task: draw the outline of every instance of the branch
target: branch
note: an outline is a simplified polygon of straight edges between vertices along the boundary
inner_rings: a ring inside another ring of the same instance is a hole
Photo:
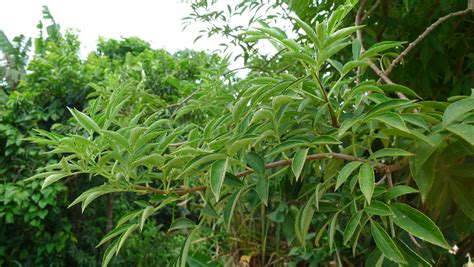
[[[306,161],[310,161],[331,158],[348,161],[357,161],[361,162],[368,163],[375,167],[377,172],[389,173],[397,171],[403,168],[403,166],[399,164],[388,165],[381,163],[370,161],[366,159],[345,154],[332,152],[330,153],[324,153],[309,155],[306,157]],[[141,190],[157,194],[165,195],[173,193],[182,196],[191,193],[205,190],[208,187],[204,185],[190,188],[182,188],[174,190],[164,190],[151,187],[147,186],[135,185],[134,188],[138,190]],[[282,166],[287,166],[292,164],[293,159],[288,159],[286,160],[282,160],[266,164],[264,169],[270,169]],[[253,170],[247,170],[234,175],[239,178],[247,176],[253,173]]]
[[[381,2],[381,0],[377,0],[371,8],[365,13],[361,19],[361,23],[366,20],[371,13],[373,13],[378,6]]]
[[[390,65],[384,73],[387,77],[391,72],[412,49],[421,42],[424,38],[441,24],[450,18],[458,16],[463,16],[473,12],[473,10],[469,8],[468,9],[452,13],[440,18],[435,22],[425,29],[425,31],[420,35],[412,42],[411,42],[405,50],[396,58],[392,61]]]
[[[199,92],[199,90],[195,90],[195,91],[188,95],[188,96],[177,103],[173,104],[171,104],[165,107],[166,109],[174,107],[179,107],[184,104],[188,101],[195,95]]]
[[[368,14],[374,11],[376,7],[382,2],[379,0],[374,4],[368,12],[364,14],[364,8],[368,0],[362,0],[359,8],[356,15],[355,21],[355,25],[357,26],[361,25],[363,21],[367,18]],[[385,75],[383,71],[379,68],[369,59],[367,59],[368,64],[371,69],[380,77],[379,82],[382,80],[389,85],[394,83]],[[363,44],[363,39],[362,30],[358,29],[356,32],[356,37],[359,41],[361,46],[360,52],[362,55],[365,51]],[[356,84],[360,84],[361,68],[362,67],[358,67],[356,73]],[[397,96],[402,99],[408,99],[403,93],[397,92]]]

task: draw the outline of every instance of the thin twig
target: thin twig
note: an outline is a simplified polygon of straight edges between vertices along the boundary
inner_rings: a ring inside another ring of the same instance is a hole
[[[191,98],[199,92],[199,90],[196,90],[193,92],[185,98],[178,102],[179,103],[171,104],[165,107],[166,108],[180,107],[181,106],[191,99]]]
[[[381,0],[377,0],[371,8],[365,13],[361,19],[361,23],[365,21],[371,13],[373,13],[378,6],[379,4],[380,6]]]
[[[384,75],[388,76],[391,72],[412,49],[417,45],[429,34],[441,24],[446,21],[450,18],[458,16],[463,16],[473,12],[473,10],[468,8],[468,9],[456,12],[454,12],[440,18],[435,22],[425,29],[425,31],[420,35],[412,42],[411,42],[405,50],[396,58],[392,61],[389,67],[385,70]]]
[[[403,166],[399,164],[388,165],[381,163],[373,162],[363,158],[357,157],[350,155],[339,153],[331,152],[329,153],[324,153],[309,155],[306,157],[306,161],[311,161],[316,160],[327,159],[332,158],[340,160],[353,161],[357,161],[367,163],[371,163],[375,167],[376,171],[380,172],[389,173],[394,172],[400,170]],[[204,185],[190,188],[181,188],[174,190],[167,190],[157,189],[152,187],[146,186],[136,185],[133,187],[137,190],[141,190],[146,191],[152,193],[164,195],[173,193],[182,196],[191,193],[205,190],[208,187]],[[265,169],[270,169],[282,166],[286,166],[291,165],[293,159],[287,159],[269,163],[265,165]],[[252,170],[248,170],[235,174],[236,177],[244,177],[249,175],[255,172]]]

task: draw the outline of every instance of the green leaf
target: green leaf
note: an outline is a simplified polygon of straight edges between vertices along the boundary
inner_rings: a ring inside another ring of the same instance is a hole
[[[224,222],[227,229],[230,230],[231,221],[232,219],[235,208],[236,205],[239,200],[240,196],[247,190],[247,188],[243,188],[238,191],[235,191],[228,199],[225,207],[223,213]]]
[[[137,224],[133,224],[123,233],[119,240],[119,242],[117,246],[117,251],[116,249],[115,255],[117,255],[127,238],[140,226]]]
[[[334,242],[334,238],[336,231],[336,226],[337,220],[339,213],[337,213],[332,217],[331,222],[329,228],[329,247],[331,252],[333,250]]]
[[[461,100],[460,100],[453,103],[448,106],[445,111],[443,115],[443,118],[442,123],[443,127],[446,127],[451,124],[455,121],[462,118],[465,114],[473,110],[474,110],[474,98],[466,98]]]
[[[409,186],[403,185],[397,185],[392,188],[384,195],[386,200],[390,200],[406,194],[418,193],[419,191]]]
[[[250,153],[246,155],[246,160],[248,164],[253,170],[256,173],[261,175],[265,175],[265,162],[263,158],[259,155],[253,152],[250,152]]]
[[[406,96],[412,98],[416,98],[421,99],[421,98],[416,92],[409,88],[405,86],[397,84],[382,84],[384,85],[380,85],[383,91],[386,92],[398,92],[402,93]]]
[[[117,239],[108,246],[103,256],[102,261],[102,267],[104,267],[108,266],[109,263],[112,258],[116,252],[117,250],[119,240]]]
[[[271,156],[287,150],[292,149],[290,148],[300,147],[307,144],[305,141],[299,140],[293,140],[289,139],[291,140],[287,140],[276,146],[267,153],[266,156]]]
[[[468,217],[473,221],[474,221],[474,196],[472,193],[472,187],[471,187],[460,182],[456,180],[451,180],[448,184],[454,200],[464,214]]]
[[[414,154],[404,150],[396,148],[386,148],[378,150],[371,155],[370,155],[369,159],[376,159],[382,157],[396,157],[400,156],[403,157],[414,156]]]
[[[360,56],[360,59],[370,58],[374,56],[383,51],[400,46],[406,42],[383,41],[385,42],[376,43],[371,47],[364,53]]]
[[[296,152],[291,165],[294,176],[295,175],[296,180],[297,182],[299,178],[303,168],[306,161],[306,157],[309,149],[307,148],[305,149],[303,149]]]
[[[319,44],[318,39],[316,32],[313,29],[312,27],[307,24],[302,20],[296,17],[294,18],[298,25],[302,28],[313,43],[315,45]]]
[[[367,120],[383,113],[390,110],[395,110],[395,109],[399,110],[414,105],[411,101],[403,99],[393,99],[386,101],[376,105],[376,106],[371,109],[365,114],[364,119]]]
[[[359,172],[359,174],[358,179],[360,188],[364,196],[369,204],[370,204],[371,199],[374,191],[375,183],[374,171],[372,167],[369,163],[365,163],[360,167]]]
[[[315,199],[315,195],[312,195],[308,200],[305,205],[298,213],[295,222],[295,233],[302,246],[305,247],[306,241],[305,243],[305,238],[309,229],[314,213],[314,209],[313,207]]]
[[[388,112],[377,116],[373,118],[373,119],[381,122],[398,129],[402,131],[408,131],[407,127],[404,121],[401,117],[401,116],[397,114],[392,112]]]
[[[114,229],[105,235],[99,243],[99,244],[96,245],[96,248],[104,244],[113,238],[123,233],[133,225],[134,224],[124,224],[119,226],[118,226]]]
[[[312,144],[320,145],[321,144],[341,144],[341,141],[331,136],[325,135],[320,135],[322,136],[317,136],[312,142]]]
[[[211,165],[211,168],[210,172],[211,178],[210,182],[211,186],[211,190],[213,193],[215,197],[216,201],[218,201],[220,196],[221,187],[222,187],[227,169],[228,163],[228,159],[224,160],[218,160]]]
[[[273,115],[272,111],[271,111],[267,109],[261,109],[256,112],[255,113],[252,118],[251,123],[252,124],[260,121],[266,119],[271,120],[273,119]]]
[[[205,207],[201,210],[201,216],[205,216],[213,218],[218,218],[220,217],[215,210],[213,206],[209,203],[207,203]]]
[[[463,124],[457,124],[446,127],[446,129],[465,140],[466,141],[472,146],[474,146],[474,127],[473,125]]]
[[[359,211],[353,215],[346,226],[346,227],[343,233],[343,243],[346,244],[350,241],[356,230],[359,224],[362,217],[363,211]]]
[[[84,113],[81,112],[75,109],[72,109],[68,108],[68,109],[73,116],[81,126],[89,132],[91,133],[100,131],[100,128],[95,121]]]
[[[187,260],[190,248],[191,247],[194,236],[197,230],[197,228],[196,228],[191,231],[186,239],[186,240],[181,248],[178,260],[177,261],[175,266],[184,267],[186,267]]]
[[[67,173],[55,173],[46,177],[44,181],[43,182],[41,189],[42,190],[48,186],[64,178],[69,176],[69,174]]]
[[[238,122],[240,119],[242,115],[242,114],[247,107],[249,100],[249,98],[248,97],[244,97],[240,99],[239,99],[234,106],[233,111],[233,116],[234,122]]]
[[[407,245],[402,241],[396,238],[395,242],[407,261],[407,266],[416,266],[431,267],[432,265],[427,261],[419,255],[416,253]]]
[[[275,96],[272,101],[272,108],[274,112],[277,112],[280,108],[280,107],[293,101],[297,99],[297,98],[285,95],[278,95],[280,96]]]
[[[395,224],[396,224],[401,228],[411,234],[421,239],[444,248],[449,249],[451,247],[446,241],[441,232],[434,222],[428,217],[419,211],[405,204],[399,203],[392,203],[391,207],[394,214],[392,217]]]
[[[243,139],[237,140],[230,145],[227,149],[227,152],[229,156],[233,156],[240,150],[248,147],[255,139],[256,138],[247,138]]]
[[[193,228],[197,225],[193,221],[187,218],[183,217],[184,218],[179,218],[174,220],[170,226],[168,230],[168,232],[170,232],[176,230],[192,228]]]
[[[371,201],[373,202],[369,206],[364,209],[364,211],[371,215],[386,216],[392,215],[393,213],[388,205],[380,201]]]
[[[336,183],[335,190],[336,191],[347,179],[362,163],[363,162],[353,161],[344,166],[339,172]]]
[[[352,60],[354,61],[350,61],[345,64],[341,71],[341,74],[344,76],[352,70],[359,67],[364,67],[368,65],[368,62],[360,60]]]
[[[371,223],[371,232],[375,242],[377,246],[384,255],[388,259],[397,263],[406,264],[406,261],[402,254],[399,250],[396,245],[385,230],[385,229],[381,227],[378,223],[372,220]]]
[[[258,180],[256,186],[256,190],[257,194],[262,202],[266,205],[268,205],[269,189],[269,184],[268,180],[265,176],[261,175],[258,175]]]
[[[385,258],[381,251],[376,247],[368,256],[366,260],[365,265],[367,267],[382,267]]]
[[[151,216],[157,209],[155,207],[151,206],[147,206],[143,211],[140,222],[140,230],[143,231],[143,229],[145,222],[149,216]]]

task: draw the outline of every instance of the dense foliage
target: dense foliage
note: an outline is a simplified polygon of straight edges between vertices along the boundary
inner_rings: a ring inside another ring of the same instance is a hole
[[[223,7],[217,1],[190,1],[193,12],[184,22],[201,21],[209,24],[207,35],[220,34],[229,38],[227,45],[239,46],[249,74],[241,79],[228,66],[229,59],[188,51],[170,55],[134,37],[119,41],[100,39],[97,50],[84,61],[77,57],[78,41],[73,34],[61,35],[55,21],[47,29],[48,37],[36,41],[36,57],[26,64],[25,57],[29,41],[19,37],[4,47],[2,52],[16,51],[2,68],[3,104],[1,125],[9,130],[1,137],[5,152],[19,158],[1,166],[3,180],[2,241],[36,226],[37,241],[25,244],[26,235],[0,249],[9,264],[14,260],[31,265],[23,251],[39,244],[54,244],[35,250],[37,263],[52,262],[51,254],[64,253],[66,244],[86,237],[87,229],[97,229],[88,242],[104,247],[102,264],[135,265],[219,266],[223,265],[262,266],[316,266],[323,265],[354,266],[443,266],[464,264],[474,247],[474,104],[472,54],[468,40],[472,39],[472,10],[466,10],[466,1],[388,1],[384,0],[292,1],[265,1],[245,0]],[[273,55],[261,55],[261,42],[273,45],[277,52]],[[249,26],[235,24],[233,18],[251,14]],[[59,217],[69,199],[74,217]],[[83,254],[76,254],[78,265],[92,265]],[[81,231],[74,230],[76,217],[81,216]],[[109,231],[100,241],[96,239],[104,229]],[[111,209],[122,217],[111,220]],[[24,120],[31,109],[34,119]],[[31,128],[41,129],[33,136]]]
[[[92,53],[84,60],[79,57],[80,44],[76,35],[71,31],[61,32],[59,26],[45,7],[43,21],[38,24],[40,35],[33,41],[22,36],[16,37],[12,42],[0,31],[1,62],[0,103],[0,193],[0,265],[18,264],[27,266],[50,265],[68,265],[91,266],[99,265],[102,251],[95,248],[101,237],[110,230],[117,215],[129,210],[129,203],[136,199],[132,196],[110,197],[100,201],[84,213],[78,208],[67,208],[76,195],[90,186],[90,179],[85,175],[78,175],[76,179],[69,179],[63,184],[56,184],[42,190],[40,181],[24,182],[26,178],[35,174],[37,169],[49,162],[54,162],[58,159],[43,148],[25,140],[41,133],[52,130],[62,133],[76,133],[75,127],[71,122],[67,107],[81,109],[86,106],[86,96],[93,91],[95,86],[120,76],[132,83],[147,77],[145,84],[150,89],[148,95],[158,106],[162,106],[189,93],[189,85],[198,82],[201,66],[211,67],[219,58],[202,52],[182,51],[172,54],[165,51],[152,49],[148,43],[133,37],[120,40],[101,39],[98,44],[97,51]],[[156,226],[149,226],[146,231],[152,240],[160,240],[163,246],[174,244],[184,237],[177,235],[166,235],[161,229],[174,214],[183,214],[184,210],[166,209],[156,216]],[[171,258],[173,254],[155,254],[150,258],[150,252],[142,250],[143,254],[136,254],[135,263],[147,265],[151,262]],[[132,241],[129,246],[130,251],[137,251],[142,245],[137,241],[134,246]],[[118,263],[130,262],[131,258],[127,256],[127,261],[118,259]]]

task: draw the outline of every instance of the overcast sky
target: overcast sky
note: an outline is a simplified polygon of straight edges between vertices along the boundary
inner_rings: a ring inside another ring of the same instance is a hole
[[[43,0],[0,0],[1,6],[0,27],[11,40],[15,35],[24,34],[32,38],[39,33],[35,26],[42,17],[42,6],[47,5],[56,21],[60,24],[62,29],[71,28],[79,30],[79,38],[82,44],[82,55],[94,50],[98,36],[113,38],[136,36],[150,42],[154,48],[164,48],[171,52],[185,48],[189,48],[197,50],[215,50],[223,40],[218,38],[211,40],[202,39],[194,44],[193,41],[199,31],[206,27],[201,24],[196,24],[182,32],[182,26],[181,19],[190,13],[189,5],[182,0]]]

